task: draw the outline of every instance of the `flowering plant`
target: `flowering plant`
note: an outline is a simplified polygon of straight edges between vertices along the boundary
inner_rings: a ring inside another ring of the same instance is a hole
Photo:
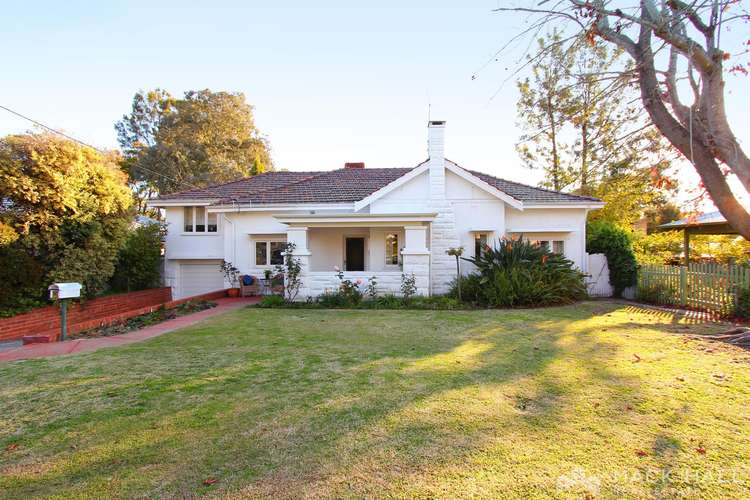
[[[362,301],[362,293],[359,288],[362,283],[362,279],[358,279],[354,282],[349,279],[345,279],[343,271],[337,266],[333,267],[337,271],[336,275],[340,281],[339,288],[339,293],[347,304],[355,305]]]
[[[365,289],[365,294],[373,300],[378,294],[376,276],[369,277],[368,283]]]

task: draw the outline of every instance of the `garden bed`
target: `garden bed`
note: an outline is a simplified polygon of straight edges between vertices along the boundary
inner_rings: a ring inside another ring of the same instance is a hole
[[[70,334],[67,338],[71,340],[86,338],[91,338],[106,337],[120,335],[146,327],[161,323],[168,320],[216,307],[217,303],[200,299],[199,301],[189,301],[169,309],[162,307],[151,312],[130,318],[123,322]]]

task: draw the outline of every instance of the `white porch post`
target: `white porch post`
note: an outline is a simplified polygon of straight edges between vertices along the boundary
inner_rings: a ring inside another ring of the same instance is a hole
[[[309,295],[309,279],[310,259],[311,253],[308,248],[308,227],[287,227],[287,243],[292,243],[296,246],[292,254],[299,261],[301,269],[300,277],[301,281],[301,286],[296,300],[305,300]]]
[[[427,246],[427,226],[405,226],[405,239],[406,247],[402,250],[403,264],[403,273],[406,275],[414,274],[416,281],[417,295],[427,296],[430,292],[429,288],[430,266],[430,252]]]

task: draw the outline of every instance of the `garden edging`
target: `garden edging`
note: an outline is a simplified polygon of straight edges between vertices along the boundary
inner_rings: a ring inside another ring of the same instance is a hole
[[[92,299],[84,302],[74,304],[69,308],[68,323],[68,333],[75,333],[122,322],[132,317],[149,313],[159,308],[172,308],[191,300],[213,300],[227,295],[224,289],[193,297],[172,300],[170,288],[164,287]],[[59,307],[52,305],[8,318],[0,319],[0,341],[18,340],[26,336],[44,336],[55,342],[60,335],[60,314]]]

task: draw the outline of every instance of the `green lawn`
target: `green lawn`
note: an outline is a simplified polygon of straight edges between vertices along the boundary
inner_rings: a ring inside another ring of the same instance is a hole
[[[0,364],[0,496],[160,497],[213,496],[355,497],[550,496],[750,496],[750,354],[734,347],[689,338],[690,334],[714,331],[720,327],[679,322],[670,315],[610,302],[585,302],[574,306],[534,310],[454,312],[407,311],[239,310],[143,343],[70,357]]]

